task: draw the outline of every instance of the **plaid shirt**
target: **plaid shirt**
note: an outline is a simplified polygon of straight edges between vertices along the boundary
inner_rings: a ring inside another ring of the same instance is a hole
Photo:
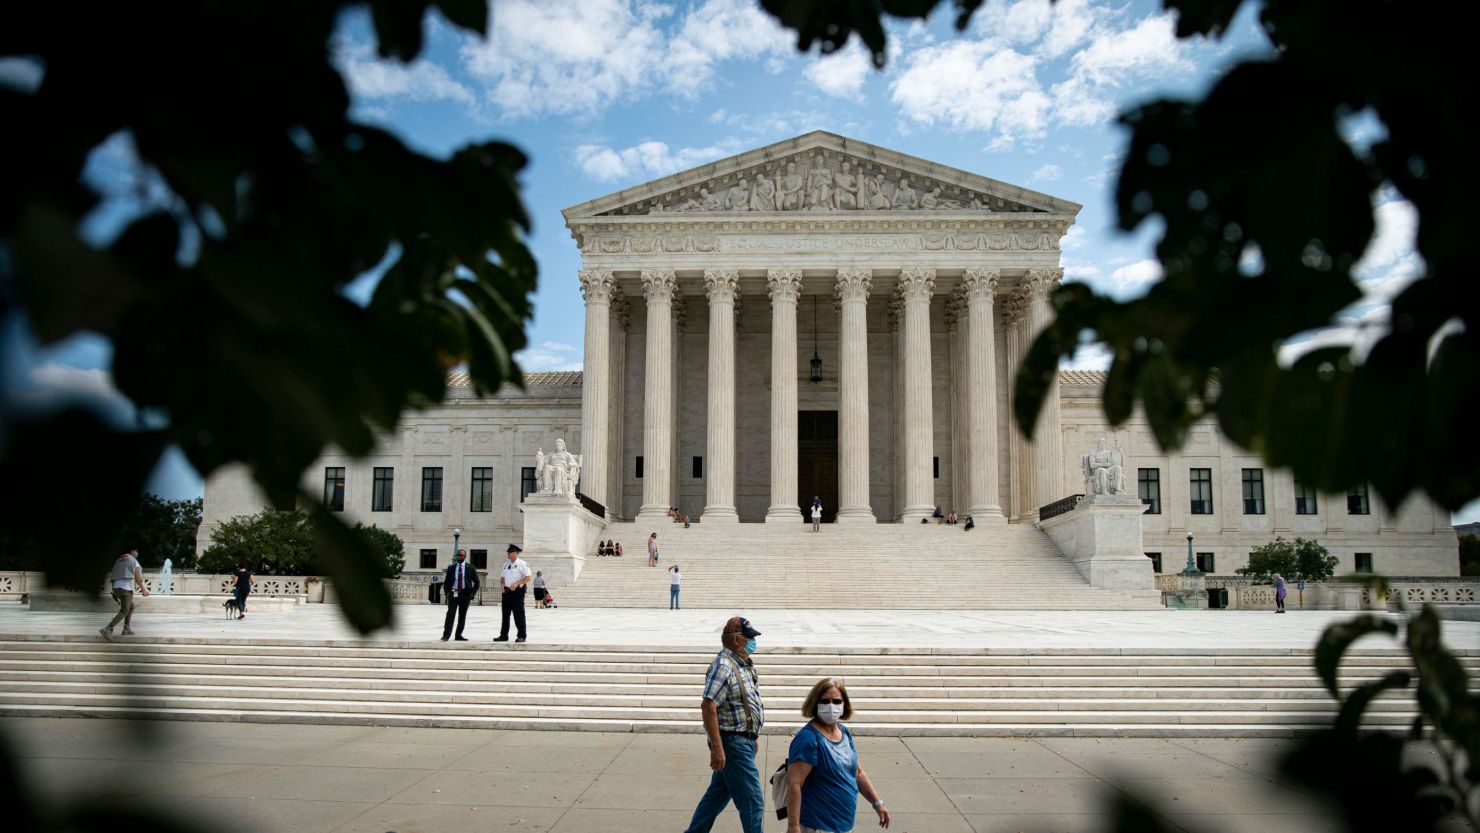
[[[706,673],[703,697],[715,703],[720,731],[760,733],[764,720],[764,708],[758,687],[758,678],[751,659],[743,659],[727,648],[720,651]],[[742,668],[744,673],[737,674]]]

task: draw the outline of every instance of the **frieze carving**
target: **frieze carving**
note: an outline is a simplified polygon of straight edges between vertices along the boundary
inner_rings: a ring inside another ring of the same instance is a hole
[[[913,211],[1040,212],[1039,208],[909,172],[897,167],[828,150],[818,149],[767,162],[616,209],[607,214],[625,216],[670,213],[775,213],[782,212]]]
[[[858,234],[854,233],[822,234],[678,235],[592,235],[585,238],[582,251],[589,254],[656,254],[779,252],[824,252],[998,251],[1058,251],[1058,232],[1044,231],[1028,233],[998,233],[978,234],[939,232]]]

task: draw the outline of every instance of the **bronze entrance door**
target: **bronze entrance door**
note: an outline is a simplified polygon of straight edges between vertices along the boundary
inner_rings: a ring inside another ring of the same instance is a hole
[[[800,411],[798,441],[798,495],[804,521],[810,522],[810,509],[814,496],[820,496],[823,502],[823,521],[831,523],[835,518],[838,505],[838,413],[834,411]]]

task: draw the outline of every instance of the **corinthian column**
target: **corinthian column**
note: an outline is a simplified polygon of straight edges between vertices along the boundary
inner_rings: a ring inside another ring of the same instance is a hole
[[[737,523],[738,519],[735,503],[735,427],[736,423],[735,312],[735,298],[738,282],[738,271],[731,270],[705,270],[705,282],[709,304],[707,469],[704,473],[706,485],[706,505],[701,518],[706,523]]]
[[[581,491],[591,499],[604,505],[608,503],[607,486],[610,403],[610,354],[609,350],[611,301],[615,285],[610,269],[580,271],[579,277],[586,310],[582,390],[582,452]]]
[[[641,272],[647,306],[647,319],[644,391],[644,452],[643,503],[638,512],[638,521],[666,521],[668,509],[672,506],[671,477],[674,420],[672,335],[673,325],[672,304],[677,281],[672,269]]]
[[[999,281],[998,271],[968,270],[963,280],[968,320],[967,344],[969,464],[970,512],[975,520],[1004,518],[999,491],[998,431],[997,426],[998,412],[995,357],[994,298]]]
[[[1031,511],[1065,497],[1062,470],[1060,407],[1056,370],[1049,384],[1043,406],[1035,424],[1033,440],[1034,464],[1035,505]],[[1024,356],[1037,336],[1051,323],[1052,315],[1047,298],[1063,277],[1062,270],[1030,270],[1024,281],[1027,302]]]
[[[797,497],[798,473],[798,403],[797,378],[796,305],[801,286],[800,269],[770,269],[768,273],[768,291],[772,305],[772,352],[771,375],[772,387],[770,441],[771,467],[771,502],[765,522],[798,523],[801,517]]]
[[[902,518],[906,523],[931,516],[933,509],[933,442],[931,335],[929,313],[935,275],[935,269],[904,269],[899,277],[899,292],[904,302],[904,316],[905,474],[905,505]]]
[[[875,523],[870,501],[868,361],[867,324],[867,301],[871,285],[871,269],[839,270],[835,288],[841,302],[840,375],[839,477],[840,494],[837,518],[839,523],[854,522]]]

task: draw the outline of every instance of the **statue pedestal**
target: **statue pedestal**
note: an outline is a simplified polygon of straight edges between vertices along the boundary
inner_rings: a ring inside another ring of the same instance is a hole
[[[1152,563],[1143,552],[1142,515],[1146,507],[1135,497],[1123,493],[1114,495],[1092,495],[1083,500],[1074,510],[1038,523],[1092,586],[1111,590],[1156,592]]]
[[[523,557],[532,570],[542,571],[548,585],[554,590],[572,584],[580,574],[587,554],[593,551],[596,540],[607,523],[584,508],[571,496],[559,493],[535,493],[527,496],[521,507],[524,517]]]

